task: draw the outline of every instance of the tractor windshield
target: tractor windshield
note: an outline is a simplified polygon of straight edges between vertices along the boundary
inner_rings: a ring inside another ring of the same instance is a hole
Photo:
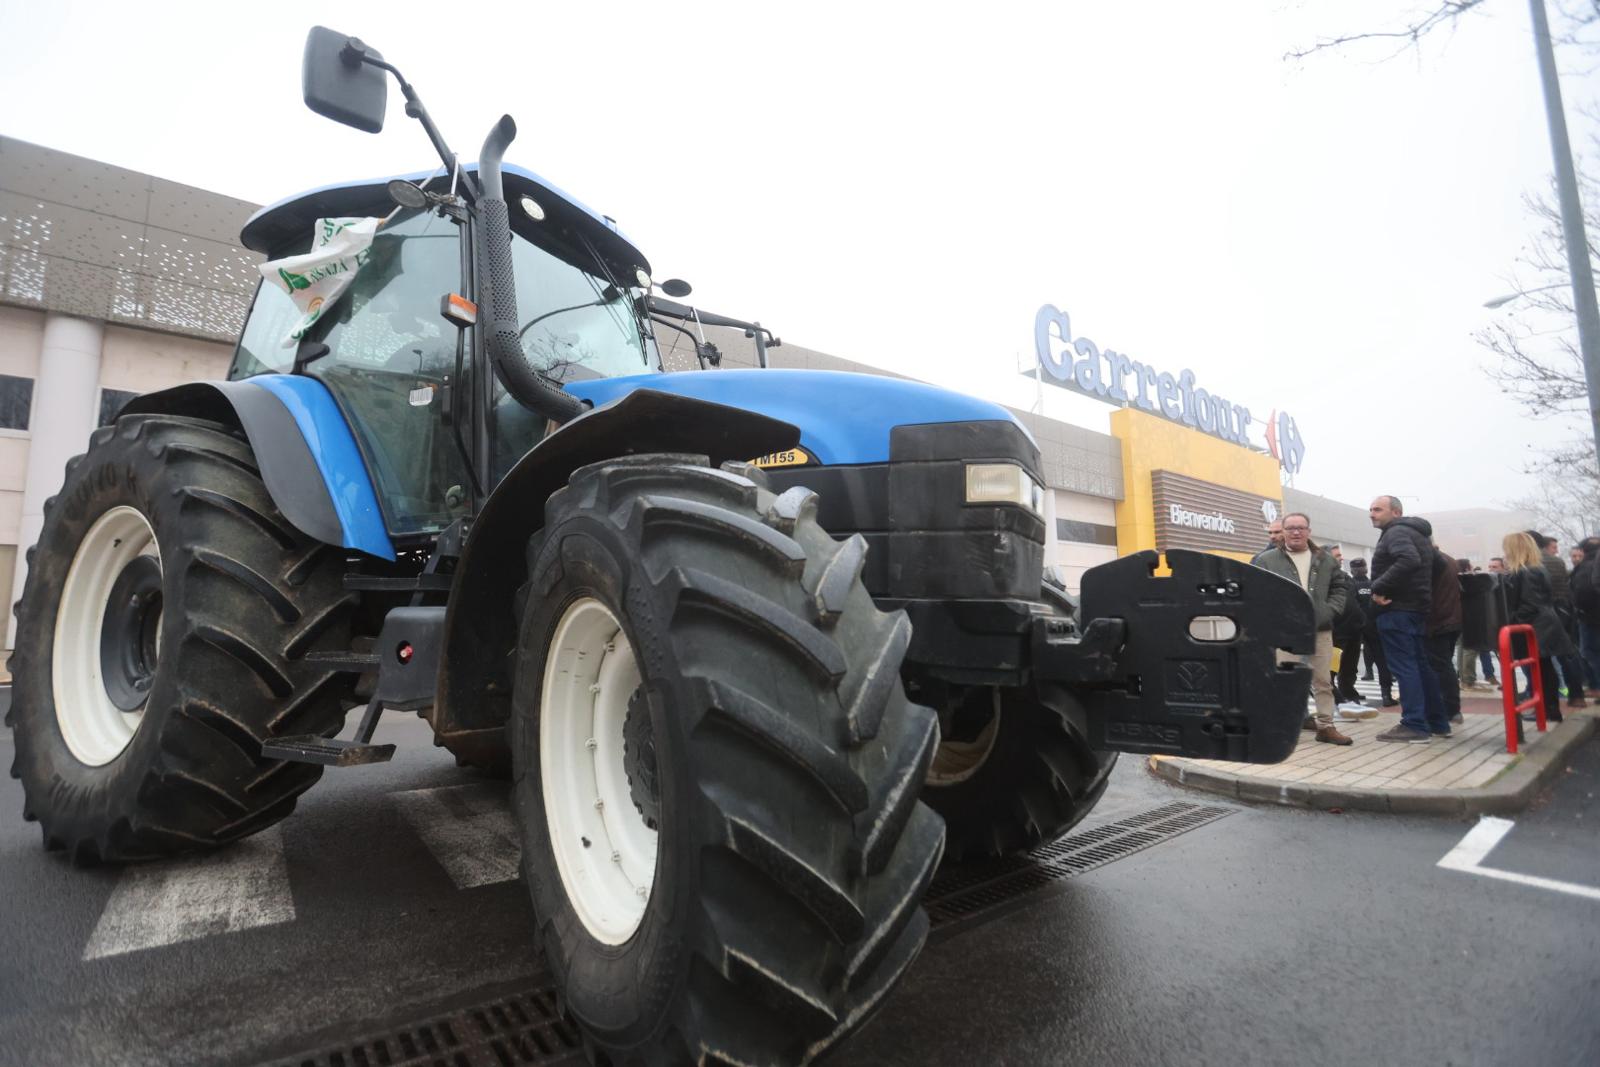
[[[513,238],[513,259],[522,349],[536,369],[557,382],[639,374],[658,369],[652,367],[635,312],[636,291],[607,277],[598,276],[518,234]]]
[[[639,292],[577,264],[597,262],[591,257],[563,254],[530,241],[520,229],[513,236],[513,260],[522,350],[537,370],[559,383],[649,373],[660,369],[656,346],[642,335],[635,308]],[[493,384],[495,398],[492,482],[496,482],[548,432],[547,419],[521,406],[497,379]],[[533,235],[547,238],[535,229]]]
[[[460,237],[455,223],[429,210],[402,213],[377,230],[368,262],[334,306],[310,331],[307,340],[327,343],[331,352],[309,364],[306,372],[326,384],[344,412],[367,462],[391,535],[435,532],[466,511],[466,469],[443,412],[442,389],[454,372],[457,330],[439,315],[441,296],[462,290]],[[296,347],[282,344],[300,314],[285,293],[273,285],[261,285],[236,354],[229,378],[291,370]]]

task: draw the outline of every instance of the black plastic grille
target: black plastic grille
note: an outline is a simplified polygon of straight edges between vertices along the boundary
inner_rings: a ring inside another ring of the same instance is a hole
[[[959,922],[964,924],[984,912],[1050,886],[1069,876],[1099,867],[1230,814],[1231,808],[1177,802],[1078,833],[1041,847],[1023,856],[1005,858],[939,873],[923,901],[935,929]]]

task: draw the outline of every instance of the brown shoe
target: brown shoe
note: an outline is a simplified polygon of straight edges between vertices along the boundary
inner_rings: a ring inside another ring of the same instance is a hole
[[[1582,696],[1570,699],[1567,706],[1571,709],[1582,709],[1588,706],[1587,702]]]
[[[1318,730],[1314,716],[1307,715],[1303,721],[1302,730],[1308,732]]]
[[[1353,745],[1353,739],[1343,734],[1333,725],[1316,728],[1315,741],[1344,746]]]

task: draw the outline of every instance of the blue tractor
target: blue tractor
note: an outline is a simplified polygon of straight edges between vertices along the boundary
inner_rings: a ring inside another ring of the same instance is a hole
[[[317,219],[385,216],[347,290],[286,348],[302,309],[277,285],[259,287],[226,382],[188,385],[138,397],[74,459],[47,510],[20,604],[10,724],[29,817],[76,862],[128,862],[225,845],[283,819],[324,770],[386,759],[394,747],[373,741],[382,710],[419,711],[459,762],[510,775],[539,945],[592,1054],[617,1063],[806,1063],[866,1020],[921,948],[928,925],[919,900],[940,863],[1016,853],[1063,834],[1098,800],[1118,750],[1275,762],[1297,743],[1310,669],[1280,654],[1312,652],[1311,603],[1292,583],[1217,556],[1137,553],[1086,573],[1079,602],[1045,580],[1040,450],[1003,407],[910,381],[775,369],[662,372],[655,330],[694,313],[654,291],[646,258],[610,222],[531,172],[501,164],[515,126],[502,118],[473,166],[461,166],[400,73],[363,42],[317,27],[306,43],[304,97],[313,110],[372,133],[381,129],[390,74],[445,163],[437,180],[333,184],[267,207],[245,223],[243,244],[274,259],[308,251]]]

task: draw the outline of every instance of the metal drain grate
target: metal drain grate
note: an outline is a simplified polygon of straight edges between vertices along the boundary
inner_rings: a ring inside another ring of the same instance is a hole
[[[538,1067],[559,1063],[582,1063],[581,1044],[575,1026],[558,1012],[553,993],[542,976],[525,986],[481,1003],[432,1016],[429,1020],[279,1062],[277,1067]],[[949,870],[938,874],[924,900],[934,928],[958,926],[989,910],[1231,814],[1234,809],[1177,802],[1072,835],[1023,855]]]
[[[356,1042],[280,1062],[279,1067],[533,1067],[566,1061],[581,1062],[581,1044],[575,1027],[558,1013],[552,990],[541,985]]]
[[[1232,808],[1176,802],[1066,837],[1026,854],[939,873],[923,901],[934,928],[969,919],[999,905],[1054,884],[1060,880],[1106,864],[1231,814]]]

